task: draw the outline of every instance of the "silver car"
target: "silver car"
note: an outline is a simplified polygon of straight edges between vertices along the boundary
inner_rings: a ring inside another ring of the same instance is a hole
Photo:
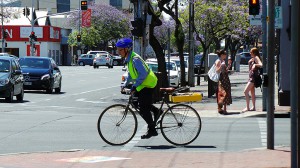
[[[96,55],[93,61],[93,67],[95,68],[99,68],[99,66],[107,66],[109,68],[113,68],[113,56],[108,53],[100,53],[96,54]]]

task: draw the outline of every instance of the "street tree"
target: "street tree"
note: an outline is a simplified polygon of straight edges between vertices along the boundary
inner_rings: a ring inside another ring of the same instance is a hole
[[[95,48],[98,47],[99,49],[101,44],[105,44],[101,48],[104,49],[103,47],[108,45],[108,42],[113,42],[120,38],[125,37],[130,35],[130,17],[120,10],[112,6],[108,5],[95,4],[88,7],[92,10],[91,19],[91,27],[87,27],[81,28],[80,22],[79,13],[74,13],[69,16],[67,24],[72,27],[75,31],[69,37],[74,39],[69,40],[69,44],[74,46],[78,45],[74,34],[78,34],[80,30],[82,40],[82,44],[83,44],[91,48]]]
[[[180,4],[186,1],[182,0],[158,0],[157,2],[160,12],[164,12],[170,16],[174,21],[175,23],[175,27],[174,36],[176,40],[176,45],[178,50],[180,62],[181,76],[185,76],[185,69],[184,64],[183,49],[185,40],[185,36],[182,25],[179,15],[180,11],[179,10],[179,2]],[[186,80],[185,78],[181,78],[181,86],[185,86],[186,84]]]

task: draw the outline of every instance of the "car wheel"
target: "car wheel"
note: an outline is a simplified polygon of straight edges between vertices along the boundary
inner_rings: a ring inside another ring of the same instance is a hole
[[[7,96],[5,99],[6,102],[10,103],[14,100],[13,99],[14,94],[13,89],[14,91],[13,86],[10,90],[10,94],[8,98]]]
[[[23,101],[24,95],[24,88],[22,88],[21,91],[21,93],[17,95],[16,96],[17,100],[19,101]]]
[[[46,88],[46,93],[51,94],[52,94],[53,90],[53,88],[51,87],[47,89]]]
[[[55,93],[60,93],[61,91],[61,81],[60,79],[60,83],[58,88],[55,88]]]
[[[85,66],[84,62],[79,62],[80,67],[81,66]]]

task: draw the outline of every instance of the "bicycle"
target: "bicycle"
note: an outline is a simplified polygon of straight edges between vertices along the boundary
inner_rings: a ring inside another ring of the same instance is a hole
[[[202,124],[200,116],[196,110],[189,105],[181,103],[173,105],[169,105],[168,98],[169,94],[175,94],[175,88],[159,88],[162,93],[162,99],[159,110],[161,111],[165,103],[167,108],[159,117],[155,119],[156,125],[156,129],[160,129],[163,136],[169,143],[176,145],[182,146],[187,145],[191,143],[199,136],[201,129]],[[121,104],[115,104],[108,107],[100,114],[97,124],[98,132],[100,136],[107,144],[114,145],[123,145],[129,142],[135,135],[137,131],[138,124],[137,117],[135,113],[132,109],[139,113],[139,109],[133,104],[134,98],[130,95],[127,105]]]

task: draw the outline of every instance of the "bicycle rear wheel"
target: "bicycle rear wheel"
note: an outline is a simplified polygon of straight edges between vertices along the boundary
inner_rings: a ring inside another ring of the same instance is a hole
[[[129,108],[128,109],[126,113],[125,109],[126,111],[126,106],[122,104],[116,104],[108,107],[103,111],[99,117],[97,125],[98,132],[101,138],[107,143],[111,145],[123,145],[129,142],[134,136],[137,130],[137,118],[133,111]]]
[[[177,145],[186,145],[191,143],[199,136],[201,129],[202,124],[201,119],[198,113],[195,109],[188,105],[182,104],[176,104],[178,105],[171,106],[162,116],[162,118],[160,124],[162,134],[167,141],[172,144]]]

